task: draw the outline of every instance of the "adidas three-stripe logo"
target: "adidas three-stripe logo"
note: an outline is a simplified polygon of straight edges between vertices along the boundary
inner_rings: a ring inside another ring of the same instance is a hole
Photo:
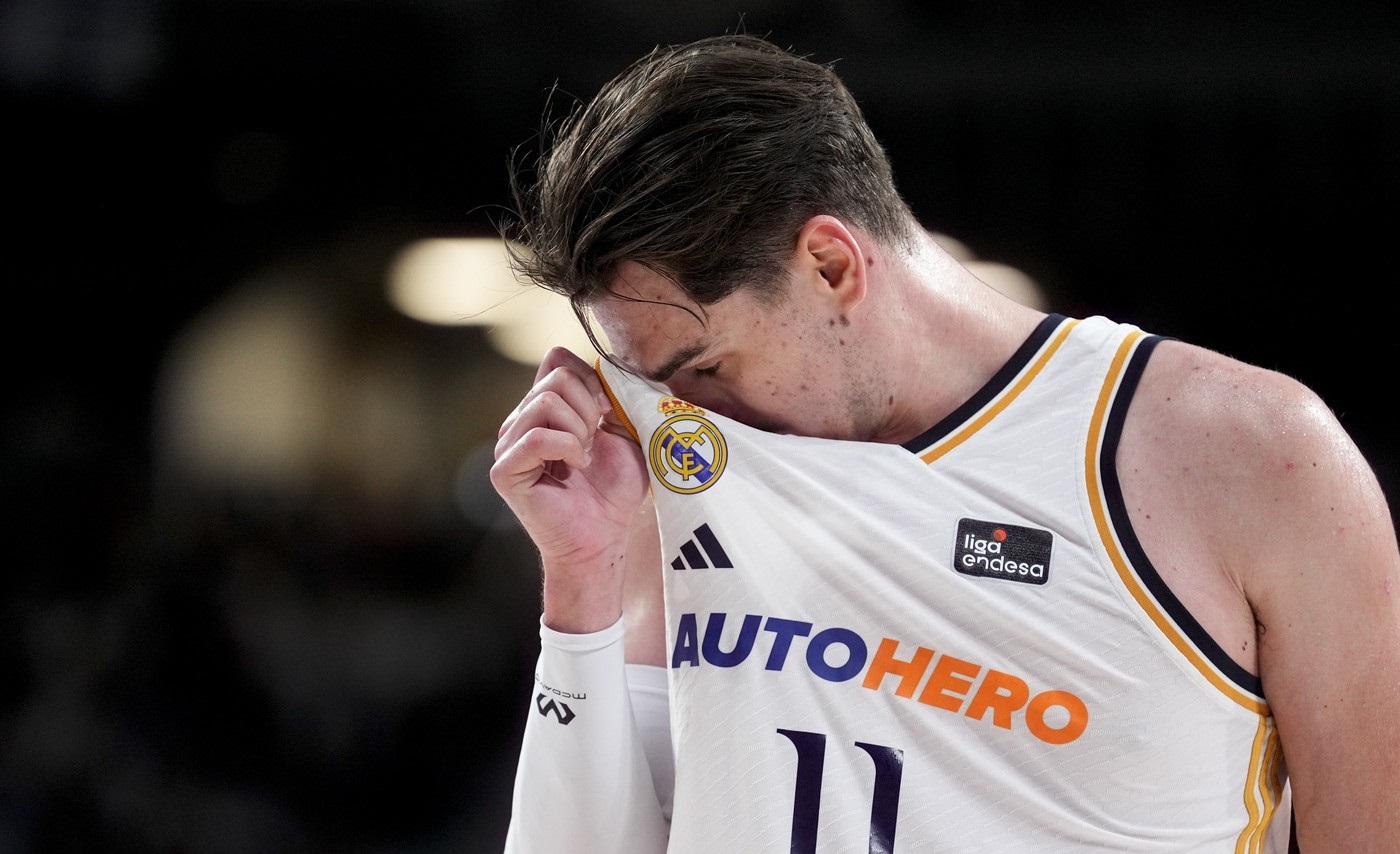
[[[694,537],[680,545],[680,555],[671,561],[671,567],[676,570],[708,568],[712,566],[719,568],[732,568],[733,565],[725,551],[707,524],[703,524],[693,531]]]

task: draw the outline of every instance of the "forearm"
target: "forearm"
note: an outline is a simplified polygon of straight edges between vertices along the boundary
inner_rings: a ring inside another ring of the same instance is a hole
[[[622,614],[625,551],[619,549],[615,554],[592,560],[590,566],[576,567],[557,564],[546,565],[543,570],[542,605],[542,624],[555,632],[573,635],[582,635],[604,631],[617,622]]]
[[[653,854],[666,851],[668,829],[636,727],[628,691],[623,652],[623,627],[620,620],[602,631],[584,635],[561,634],[542,624],[539,662],[516,777],[506,854],[553,854],[560,850]]]

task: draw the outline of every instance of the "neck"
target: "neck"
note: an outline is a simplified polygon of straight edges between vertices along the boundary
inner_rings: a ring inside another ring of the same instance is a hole
[[[885,388],[883,417],[873,431],[873,440],[897,443],[912,439],[955,410],[986,384],[1042,321],[1045,313],[1004,296],[983,282],[930,237],[924,236],[909,253],[879,252],[872,267],[872,286],[878,296],[871,329],[877,388]]]

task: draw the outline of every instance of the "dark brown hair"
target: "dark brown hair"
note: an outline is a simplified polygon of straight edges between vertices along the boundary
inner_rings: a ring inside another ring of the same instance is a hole
[[[569,297],[590,335],[585,308],[608,288],[619,264],[630,259],[670,278],[703,307],[745,286],[776,301],[781,296],[781,275],[802,224],[815,214],[831,214],[889,243],[905,244],[911,235],[912,216],[894,186],[889,162],[852,96],[830,67],[795,55],[757,37],[735,33],[652,50],[603,87],[590,104],[576,109],[551,136],[544,133],[533,176],[519,162],[512,162],[511,183],[517,217],[503,229],[504,236],[524,249],[513,252],[515,271],[536,284]]]

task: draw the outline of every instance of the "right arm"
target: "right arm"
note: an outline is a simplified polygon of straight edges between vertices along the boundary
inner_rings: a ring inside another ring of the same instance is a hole
[[[533,387],[501,427],[491,481],[540,551],[543,576],[540,658],[516,778],[507,853],[520,854],[559,850],[559,846],[588,851],[664,852],[669,830],[652,779],[628,694],[625,661],[660,665],[664,641],[659,624],[659,550],[655,551],[655,523],[646,498],[647,476],[641,450],[616,420],[594,370],[568,351],[556,347],[543,360]],[[635,627],[622,621],[624,600],[646,606],[636,609]]]

